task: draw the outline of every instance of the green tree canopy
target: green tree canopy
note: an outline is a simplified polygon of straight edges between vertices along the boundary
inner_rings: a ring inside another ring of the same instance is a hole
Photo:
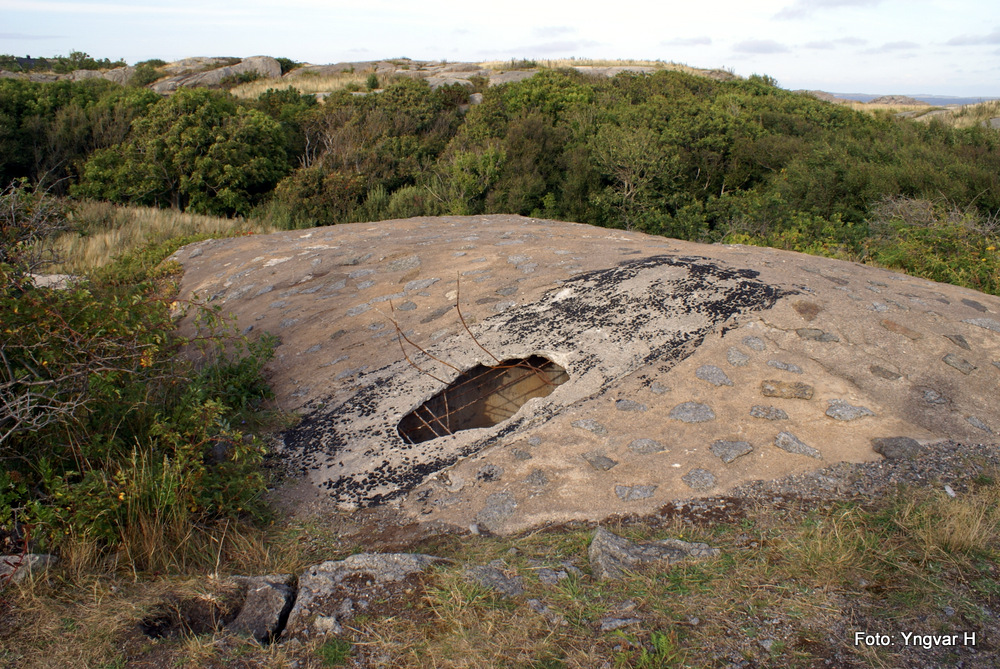
[[[170,207],[213,215],[247,214],[290,169],[285,148],[286,139],[280,123],[259,111],[238,106],[230,96],[207,90],[184,89],[154,105],[146,116],[136,121],[128,139],[117,146],[93,154],[86,164],[76,194],[122,202]]]

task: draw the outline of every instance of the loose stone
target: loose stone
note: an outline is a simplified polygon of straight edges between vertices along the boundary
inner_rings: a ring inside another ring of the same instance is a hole
[[[615,494],[624,501],[634,501],[648,498],[654,495],[657,485],[635,485],[631,486],[621,485],[615,485]]]
[[[977,368],[976,367],[964,359],[952,354],[946,354],[942,360],[943,362],[956,369],[962,373],[967,375]]]
[[[710,421],[715,419],[715,415],[711,408],[707,405],[694,402],[685,402],[673,408],[668,416],[672,419],[679,420],[686,423],[697,423]]]
[[[655,440],[647,438],[641,438],[632,441],[628,446],[628,449],[635,453],[644,455],[653,453],[662,452],[666,450],[665,446],[661,443]]]
[[[643,621],[639,618],[616,618],[612,617],[602,619],[600,623],[600,631],[603,632],[612,631],[630,625],[637,624]]]
[[[597,528],[588,550],[588,555],[593,575],[597,580],[604,581],[624,578],[627,572],[632,571],[646,563],[659,562],[674,564],[688,558],[701,558],[718,556],[720,551],[703,543],[690,543],[675,539],[671,539],[637,544],[616,535],[602,528]]]
[[[576,428],[588,431],[598,435],[603,435],[607,433],[607,431],[605,427],[597,421],[593,419],[584,419],[575,421],[570,424]]]
[[[754,336],[747,336],[742,339],[742,343],[749,348],[755,351],[764,351],[766,347],[765,342],[761,338]]]
[[[716,485],[716,477],[709,471],[701,468],[697,468],[691,470],[680,479],[686,484],[694,490],[706,490]]]
[[[467,570],[466,578],[482,586],[496,591],[508,597],[520,596],[524,591],[523,580],[518,576],[505,574],[506,566],[501,560],[494,560],[487,565],[473,567]]]
[[[616,401],[615,406],[618,411],[629,412],[644,412],[648,410],[647,406],[633,400],[627,399],[620,399]]]
[[[618,462],[608,457],[603,451],[596,450],[583,454],[582,456],[595,470],[602,471],[607,471],[619,464]]]
[[[696,370],[695,374],[697,378],[710,383],[716,386],[732,386],[733,383],[721,368],[713,365],[703,365]]]
[[[910,460],[918,458],[926,452],[926,448],[922,446],[915,440],[911,438],[902,436],[898,437],[875,438],[871,440],[873,450],[889,460]]]
[[[783,410],[776,407],[770,406],[754,405],[749,412],[752,417],[773,421],[776,420],[784,420],[788,419],[787,413]]]
[[[733,366],[740,367],[748,365],[750,357],[735,347],[730,347],[727,353],[727,361]]]
[[[801,399],[808,400],[812,398],[814,393],[814,388],[807,384],[799,382],[786,382],[774,380],[765,380],[761,382],[761,395],[768,397],[774,397],[786,399]]]
[[[803,374],[803,370],[797,365],[777,360],[770,360],[766,363],[771,367],[788,372],[799,374]]]
[[[711,452],[718,457],[725,463],[728,464],[732,462],[736,459],[753,451],[753,449],[750,443],[745,441],[733,441],[717,440],[710,447]]]
[[[837,399],[829,400],[829,407],[825,414],[835,420],[846,421],[852,421],[864,417],[876,415],[871,410],[865,407],[855,406],[849,404],[843,400]]]
[[[775,439],[775,445],[781,449],[794,454],[804,455],[818,459],[822,459],[821,453],[816,449],[807,445],[792,433],[786,432],[780,432]]]

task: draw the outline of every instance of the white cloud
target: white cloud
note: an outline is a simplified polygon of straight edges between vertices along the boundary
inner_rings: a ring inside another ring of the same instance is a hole
[[[793,4],[780,10],[774,17],[780,19],[797,19],[807,17],[818,11],[848,7],[873,7],[881,4],[884,0],[796,0]]]
[[[0,39],[15,40],[34,40],[57,39],[65,38],[65,35],[37,35],[21,33],[0,33]]]
[[[660,42],[661,45],[666,46],[695,46],[712,45],[712,39],[707,36],[699,36],[701,37],[683,38],[677,38]]]
[[[787,46],[773,40],[747,40],[734,45],[735,51],[742,53],[766,54],[784,53],[790,51]]]
[[[986,45],[1000,44],[1000,27],[994,29],[991,33],[983,35],[964,35],[953,38],[946,42],[947,45],[956,46],[963,46]]]
[[[913,50],[922,48],[920,44],[910,41],[897,41],[883,44],[879,47],[873,48],[865,51],[865,53],[876,54]]]

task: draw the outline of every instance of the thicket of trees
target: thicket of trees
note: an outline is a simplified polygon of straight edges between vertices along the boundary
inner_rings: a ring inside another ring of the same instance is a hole
[[[766,76],[722,83],[676,72],[592,79],[575,72],[546,71],[526,81],[485,89],[481,105],[468,106],[468,90],[458,85],[431,90],[425,82],[401,78],[376,94],[336,93],[321,104],[288,88],[244,102],[218,90],[181,90],[169,98],[100,80],[44,84],[0,79],[0,215],[0,532],[33,522],[56,541],[60,530],[115,546],[163,546],[188,535],[190,524],[240,516],[260,506],[262,446],[231,426],[251,415],[268,392],[259,374],[271,351],[267,339],[197,370],[174,355],[187,342],[175,335],[161,260],[186,239],[126,257],[69,292],[35,288],[26,276],[40,266],[46,235],[69,224],[61,208],[76,196],[228,216],[263,217],[288,228],[423,215],[513,213],[631,229],[695,240],[760,244],[873,262],[1000,295],[1000,132],[980,127],[960,129],[867,115],[779,89]],[[231,347],[233,340],[215,334],[207,340]],[[157,550],[150,550],[143,564],[155,565]]]

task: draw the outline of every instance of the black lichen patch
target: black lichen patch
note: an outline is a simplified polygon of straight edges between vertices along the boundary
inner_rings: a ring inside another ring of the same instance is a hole
[[[581,273],[562,283],[535,303],[512,308],[477,325],[477,336],[489,335],[495,355],[510,348],[560,351],[569,358],[566,368],[572,380],[562,386],[567,389],[582,378],[596,375],[602,388],[646,365],[655,364],[663,373],[691,354],[710,332],[723,327],[736,315],[771,308],[778,299],[790,293],[759,281],[754,270],[722,267],[709,259],[661,255],[621,262],[617,267]],[[284,435],[286,449],[338,502],[368,507],[403,495],[435,473],[517,431],[545,423],[565,407],[554,402],[537,407],[530,417],[520,415],[480,431],[481,436],[461,439],[448,435],[416,444],[406,443],[394,428],[400,418],[421,404],[414,397],[428,397],[441,390],[407,363],[402,360],[363,375],[367,386],[339,405],[329,404],[309,415]],[[444,342],[432,352],[448,358]],[[617,353],[615,364],[607,361],[611,350]],[[475,347],[470,338],[464,345]]]

